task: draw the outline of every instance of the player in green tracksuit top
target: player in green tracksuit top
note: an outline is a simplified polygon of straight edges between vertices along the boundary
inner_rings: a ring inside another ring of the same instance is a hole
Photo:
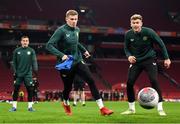
[[[130,64],[129,68],[127,84],[127,93],[129,105],[129,109],[121,114],[134,114],[135,112],[135,96],[133,87],[135,83],[136,80],[139,76],[143,70],[147,73],[151,84],[154,89],[158,92],[159,96],[159,102],[157,108],[158,111],[160,116],[165,116],[166,114],[163,109],[162,105],[162,101],[163,101],[161,93],[157,79],[157,75],[158,71],[156,59],[156,53],[153,47],[153,44],[158,44],[161,49],[164,59],[164,66],[169,69],[171,62],[169,58],[167,50],[163,42],[159,36],[151,29],[146,27],[142,27],[142,16],[138,14],[134,14],[131,18],[130,20],[132,29],[126,32],[125,37],[124,50]]]
[[[79,31],[80,31],[78,27],[75,28],[71,27],[67,24],[65,24],[57,29],[47,44],[47,47],[50,52],[57,56],[57,63],[62,62],[62,57],[65,55],[72,55],[74,60],[73,65],[77,64],[78,63],[83,60],[80,51],[83,53],[85,53],[87,50],[80,44],[78,40],[79,40]],[[56,47],[53,46],[56,45]]]
[[[20,87],[20,86],[23,81],[25,85],[27,90],[28,96],[28,111],[34,111],[32,107],[33,101],[32,103],[33,87],[33,81],[32,79],[33,71],[36,76],[37,76],[38,67],[37,63],[36,54],[34,50],[28,46],[29,44],[29,40],[28,36],[22,36],[21,39],[21,47],[16,48],[13,53],[13,67],[15,79],[14,84],[13,101],[12,103],[13,107],[9,110],[12,111],[16,111],[17,109],[17,104],[18,94]]]
[[[96,101],[100,109],[101,114],[104,115],[109,115],[113,113],[113,111],[108,109],[109,108],[104,107],[102,100],[100,97],[98,90],[96,87],[95,82],[91,73],[89,69],[82,60],[82,53],[87,59],[90,55],[89,53],[79,42],[79,28],[77,27],[78,15],[77,11],[73,10],[70,10],[66,12],[66,24],[63,25],[56,30],[46,45],[47,50],[51,52],[52,54],[57,56],[57,61],[60,62],[64,61],[68,59],[68,55],[72,55],[72,56],[74,60],[73,64],[70,70],[63,69],[59,71],[64,84],[63,97],[63,102],[62,104],[67,115],[72,115],[72,113],[69,102],[69,95],[72,89],[72,84],[74,80],[75,75],[77,74],[86,82],[87,82],[91,91],[92,95]]]

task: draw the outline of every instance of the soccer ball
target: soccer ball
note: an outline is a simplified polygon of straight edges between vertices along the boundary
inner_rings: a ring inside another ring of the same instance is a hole
[[[159,96],[156,90],[150,87],[146,87],[142,89],[141,89],[138,94],[138,101],[141,107],[145,108],[146,109],[151,109],[157,106],[159,100]]]

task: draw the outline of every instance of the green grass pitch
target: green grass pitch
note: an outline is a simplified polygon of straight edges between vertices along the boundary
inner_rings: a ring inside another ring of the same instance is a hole
[[[128,105],[127,102],[115,101],[117,102],[104,102],[105,106],[115,111],[114,112],[111,116],[101,116],[98,108],[95,102],[86,102],[86,106],[84,107],[80,105],[80,102],[77,107],[72,107],[73,114],[74,115],[70,116],[65,115],[64,111],[60,103],[58,102],[41,102],[32,106],[37,110],[34,112],[28,112],[27,109],[27,103],[25,102],[18,102],[18,110],[15,112],[9,112],[11,105],[7,103],[0,103],[0,123],[180,123],[180,103],[176,102],[164,102],[164,108],[167,114],[167,116],[163,117],[159,116],[156,110],[157,109],[146,110],[142,108],[136,103],[136,114],[134,115],[121,115],[120,113],[127,109]]]

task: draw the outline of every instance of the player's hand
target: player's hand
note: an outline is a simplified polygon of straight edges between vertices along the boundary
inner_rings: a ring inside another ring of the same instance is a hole
[[[68,57],[69,56],[65,55],[62,57],[62,61],[64,61],[68,59]]]
[[[32,79],[36,81],[37,81],[37,77],[33,77]]]
[[[85,58],[91,57],[90,56],[90,55],[88,51],[87,50],[84,54]]]
[[[169,68],[171,63],[170,59],[166,59],[165,61],[164,59],[164,66],[168,69]]]
[[[132,64],[136,62],[136,57],[134,56],[129,56],[128,59],[128,61]]]

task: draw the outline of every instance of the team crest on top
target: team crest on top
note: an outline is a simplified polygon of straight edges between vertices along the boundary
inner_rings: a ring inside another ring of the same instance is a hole
[[[135,41],[133,40],[135,39],[130,39],[131,42]]]
[[[29,55],[32,53],[29,51],[26,53]]]
[[[146,36],[145,36],[143,37],[143,41],[145,41],[149,38]]]

